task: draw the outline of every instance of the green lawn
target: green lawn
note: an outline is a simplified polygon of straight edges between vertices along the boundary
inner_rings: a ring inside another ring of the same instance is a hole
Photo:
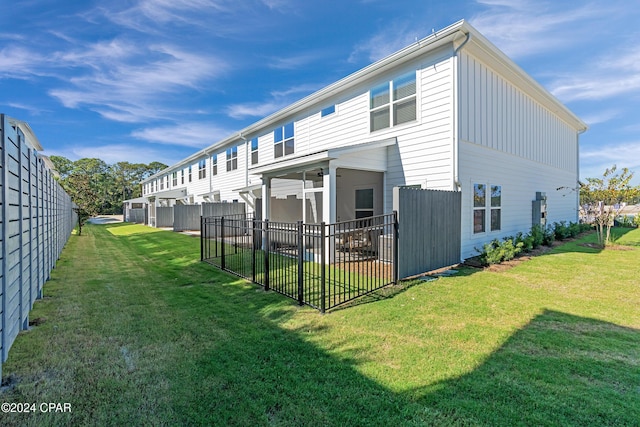
[[[199,261],[199,239],[136,225],[88,225],[81,236],[72,236],[45,289],[45,298],[36,304],[30,318],[41,324],[19,335],[3,368],[2,402],[71,403],[72,413],[0,414],[0,425],[281,425],[391,426],[410,425],[585,425],[638,426],[640,414],[640,230],[616,230],[624,250],[595,250],[573,242],[503,272],[463,270],[459,275],[430,282],[413,282],[381,291],[325,316],[273,292],[268,292]]]

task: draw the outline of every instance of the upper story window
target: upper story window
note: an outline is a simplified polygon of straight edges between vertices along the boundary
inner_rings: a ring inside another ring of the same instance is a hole
[[[163,176],[160,180],[160,190],[164,190],[164,186],[165,180]]]
[[[183,185],[185,182],[185,176],[184,169],[182,169],[181,172],[181,184]]]
[[[198,168],[199,166],[198,175],[199,179],[203,179],[206,178],[206,159],[203,159],[199,161],[199,163]]]
[[[192,166],[189,166],[188,171],[188,182],[192,182]]]
[[[253,138],[251,141],[251,164],[253,165],[258,163],[258,138]]]
[[[238,152],[238,148],[239,147],[236,146],[229,148],[226,151],[226,167],[227,171],[237,170],[238,166],[238,158],[237,160]]]
[[[335,105],[332,105],[321,110],[321,117],[325,117],[329,115],[334,114],[336,109]]]
[[[386,82],[371,89],[370,92],[370,132],[382,129],[416,120],[416,77],[415,72],[411,72],[397,78],[390,82]]]
[[[294,153],[294,123],[292,122],[285,125],[274,130],[274,157],[278,158],[287,155]]]
[[[172,186],[175,187],[178,185],[178,180],[177,171],[172,173]]]
[[[217,175],[218,171],[218,165],[217,158],[217,154],[213,154],[211,158],[212,166],[212,174],[213,176]]]

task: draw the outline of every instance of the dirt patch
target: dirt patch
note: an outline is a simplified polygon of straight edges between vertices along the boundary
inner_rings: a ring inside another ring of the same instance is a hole
[[[39,326],[47,321],[47,319],[43,317],[39,317],[29,321],[29,325],[30,327],[35,326]]]
[[[2,381],[0,385],[0,393],[3,393],[12,389],[18,384],[18,377],[12,374],[11,374],[6,377],[2,379]]]

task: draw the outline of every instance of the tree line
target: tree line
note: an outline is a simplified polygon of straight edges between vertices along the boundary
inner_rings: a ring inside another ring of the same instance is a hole
[[[140,182],[150,176],[166,168],[165,164],[155,161],[148,164],[138,163],[120,162],[110,165],[98,158],[84,158],[74,161],[61,156],[49,156],[58,174],[57,178],[59,183],[71,197],[73,201],[91,216],[101,214],[121,214],[123,206],[122,201],[142,196]]]

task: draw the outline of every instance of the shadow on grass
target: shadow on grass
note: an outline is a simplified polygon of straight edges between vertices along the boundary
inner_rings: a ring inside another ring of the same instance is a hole
[[[48,384],[49,389],[68,384],[63,390],[44,395],[38,372],[15,372],[26,381],[34,377],[35,387],[18,385],[2,395],[4,401],[73,401],[72,414],[38,414],[40,425],[294,425],[513,425],[518,424],[541,425],[633,424],[638,410],[638,331],[555,312],[544,312],[511,338],[481,366],[465,376],[409,392],[395,392],[358,372],[357,365],[366,362],[366,349],[353,342],[348,353],[333,354],[311,342],[314,334],[326,327],[315,310],[297,308],[296,303],[274,293],[265,292],[199,261],[199,242],[179,234],[130,229],[111,235],[92,225],[99,257],[103,248],[111,246],[143,270],[121,281],[116,262],[108,286],[94,286],[92,295],[83,304],[94,304],[107,315],[100,319],[98,331],[89,327],[91,319],[79,318],[83,334],[77,334],[78,325],[70,324],[43,338],[50,348],[44,352],[32,354],[28,344],[18,351],[28,360],[27,369],[54,371],[56,381]],[[301,310],[308,310],[313,318],[306,330],[291,331],[280,325]],[[22,426],[22,413],[7,422]],[[88,345],[75,348],[75,340],[86,340]],[[73,337],[70,347],[64,343],[66,333]],[[59,289],[56,304],[65,302]],[[116,229],[127,225],[107,225]],[[50,317],[48,326],[58,321]],[[60,367],[69,364],[68,373]],[[7,374],[16,369],[8,365]],[[65,283],[61,290],[74,285]]]
[[[420,403],[456,420],[479,425],[596,425],[605,426],[636,425],[640,417],[640,369],[639,365],[640,331],[597,320],[546,310],[510,338],[480,366],[467,375],[410,392],[409,397],[416,398]]]

